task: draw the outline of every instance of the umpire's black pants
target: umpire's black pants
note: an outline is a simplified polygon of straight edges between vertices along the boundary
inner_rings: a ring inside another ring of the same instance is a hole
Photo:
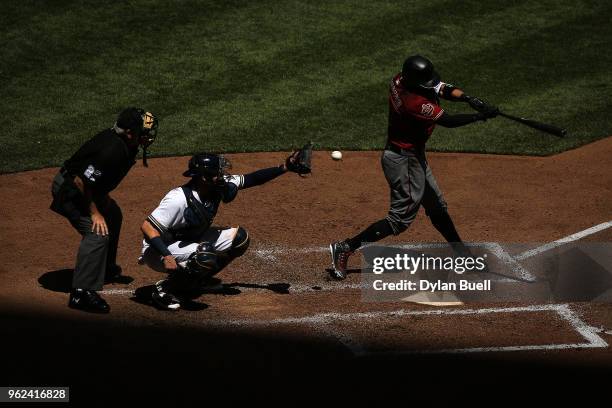
[[[105,236],[99,235],[92,231],[92,223],[88,207],[84,205],[82,195],[70,180],[65,180],[62,174],[58,173],[54,179],[52,186],[53,203],[50,208],[66,218],[82,237],[79,247],[71,287],[97,291],[102,289],[107,269],[113,268],[116,264],[117,249],[122,221],[122,213],[115,201],[111,199],[101,205],[97,204],[100,212],[104,217],[108,228],[109,234]]]

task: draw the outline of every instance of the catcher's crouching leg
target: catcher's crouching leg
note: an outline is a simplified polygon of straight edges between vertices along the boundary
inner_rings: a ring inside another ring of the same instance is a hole
[[[169,277],[166,281],[166,290],[171,293],[180,297],[186,298],[199,296],[202,292],[208,288],[212,277],[218,273],[236,258],[244,254],[248,248],[250,243],[248,232],[243,227],[238,227],[231,246],[228,250],[221,252],[216,251],[213,243],[207,242],[203,242],[199,244],[196,250],[189,258],[184,266],[171,273]]]
[[[237,232],[232,242],[231,248],[223,253],[218,254],[218,272],[224,268],[231,263],[234,259],[243,255],[247,250],[250,244],[250,238],[248,232],[243,228],[239,226],[237,229]]]
[[[195,252],[192,253],[186,263],[171,273],[166,281],[166,290],[171,293],[180,297],[190,297],[197,294],[197,290],[204,285],[205,282],[219,271],[218,257],[213,244],[209,242],[201,242],[198,246]]]

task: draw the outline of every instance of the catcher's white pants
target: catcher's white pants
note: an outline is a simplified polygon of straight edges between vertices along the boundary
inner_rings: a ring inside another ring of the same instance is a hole
[[[232,248],[232,243],[237,233],[238,228],[227,228],[211,227],[204,233],[199,242],[181,241],[177,241],[168,245],[168,249],[175,258],[179,265],[184,267],[191,254],[195,252],[199,244],[206,241],[214,243],[214,247],[217,252],[224,252]],[[159,272],[166,272],[163,263],[163,258],[152,246],[143,247],[143,252],[138,262],[144,264]]]

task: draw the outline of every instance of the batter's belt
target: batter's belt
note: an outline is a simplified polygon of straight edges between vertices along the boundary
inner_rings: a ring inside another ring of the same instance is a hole
[[[398,154],[402,155],[415,154],[413,153],[418,152],[423,149],[422,148],[415,146],[408,148],[402,148],[392,143],[388,142],[385,147],[385,150],[388,150]]]

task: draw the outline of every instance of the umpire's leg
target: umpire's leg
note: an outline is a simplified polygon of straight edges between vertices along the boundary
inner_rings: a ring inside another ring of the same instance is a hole
[[[105,219],[108,229],[109,234],[106,270],[110,270],[112,273],[117,272],[110,269],[118,267],[116,262],[118,246],[123,218],[121,210],[113,198],[109,198],[109,201],[106,207],[101,212]]]
[[[109,235],[100,235],[92,230],[92,222],[90,216],[82,216],[77,219],[71,220],[71,224],[83,236],[78,250],[76,264],[73,276],[72,286],[75,288],[96,291],[101,290],[103,286],[109,248]]]

